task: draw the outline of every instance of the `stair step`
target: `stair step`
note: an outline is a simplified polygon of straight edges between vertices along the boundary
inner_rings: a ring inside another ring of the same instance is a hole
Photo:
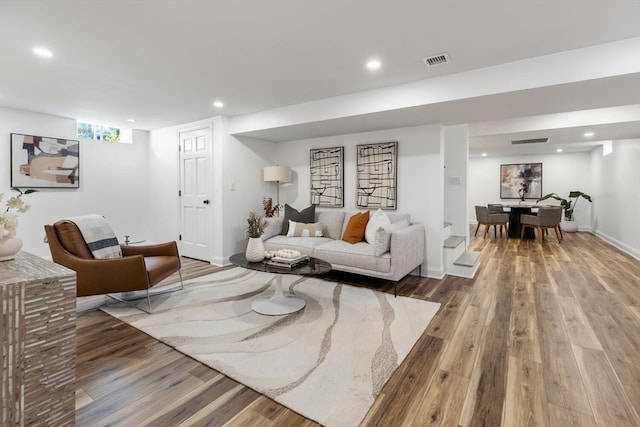
[[[465,238],[461,236],[449,236],[444,242],[443,247],[446,248],[455,248],[465,241]]]
[[[474,251],[466,251],[456,259],[453,264],[460,266],[473,267],[477,262],[480,256],[480,252]]]
[[[454,224],[450,223],[452,222],[445,221],[443,224],[443,228],[446,228]]]

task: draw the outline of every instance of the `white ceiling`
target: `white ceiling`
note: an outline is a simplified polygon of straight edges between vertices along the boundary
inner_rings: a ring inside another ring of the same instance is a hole
[[[537,1],[519,2],[500,0],[479,1],[371,0],[185,0],[80,0],[0,1],[0,105],[120,126],[131,126],[125,119],[135,118],[135,128],[154,129],[186,123],[222,114],[230,117],[451,74],[584,47],[640,36],[640,0],[619,0],[613,3],[596,0]],[[487,149],[496,155],[515,135],[519,139],[545,134],[554,143],[573,144],[579,149],[584,126],[501,132],[473,124],[582,110],[626,106],[640,112],[640,72],[633,75],[591,84],[577,84],[412,108],[341,120],[316,121],[303,126],[291,126],[249,135],[278,141],[327,135],[340,131],[356,131],[429,123],[470,123],[471,154]],[[593,123],[596,139],[640,138],[639,119],[621,122]],[[420,58],[448,51],[453,62],[428,69]],[[363,64],[374,55],[384,64],[377,73],[368,73]],[[38,58],[30,52],[35,46],[47,46],[55,55],[49,59]],[[215,98],[226,102],[221,110],[211,106]],[[550,104],[549,99],[569,101]]]

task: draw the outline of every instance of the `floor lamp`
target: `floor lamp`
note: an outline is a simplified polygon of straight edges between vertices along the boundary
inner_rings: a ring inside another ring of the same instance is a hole
[[[277,190],[277,206],[280,206],[279,196],[280,188],[280,183],[287,183],[292,181],[292,171],[290,167],[284,166],[268,166],[264,168],[263,172],[264,182],[276,182]]]

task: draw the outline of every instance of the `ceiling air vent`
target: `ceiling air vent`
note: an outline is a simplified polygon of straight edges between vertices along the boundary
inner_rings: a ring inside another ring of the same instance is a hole
[[[451,60],[448,53],[444,52],[439,54],[428,57],[423,58],[423,61],[427,67],[429,67],[442,64],[451,62]]]
[[[512,145],[529,144],[541,143],[545,143],[549,142],[550,138],[546,137],[548,138],[535,138],[531,139],[515,140],[511,141]]]

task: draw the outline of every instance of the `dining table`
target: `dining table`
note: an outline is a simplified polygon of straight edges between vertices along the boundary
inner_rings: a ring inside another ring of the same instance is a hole
[[[508,236],[512,238],[521,238],[522,226],[520,220],[520,216],[523,214],[532,214],[534,210],[538,211],[539,205],[523,203],[521,204],[509,204],[502,206],[508,210],[509,216],[509,223]],[[527,227],[523,237],[525,239],[535,239],[535,229]]]

